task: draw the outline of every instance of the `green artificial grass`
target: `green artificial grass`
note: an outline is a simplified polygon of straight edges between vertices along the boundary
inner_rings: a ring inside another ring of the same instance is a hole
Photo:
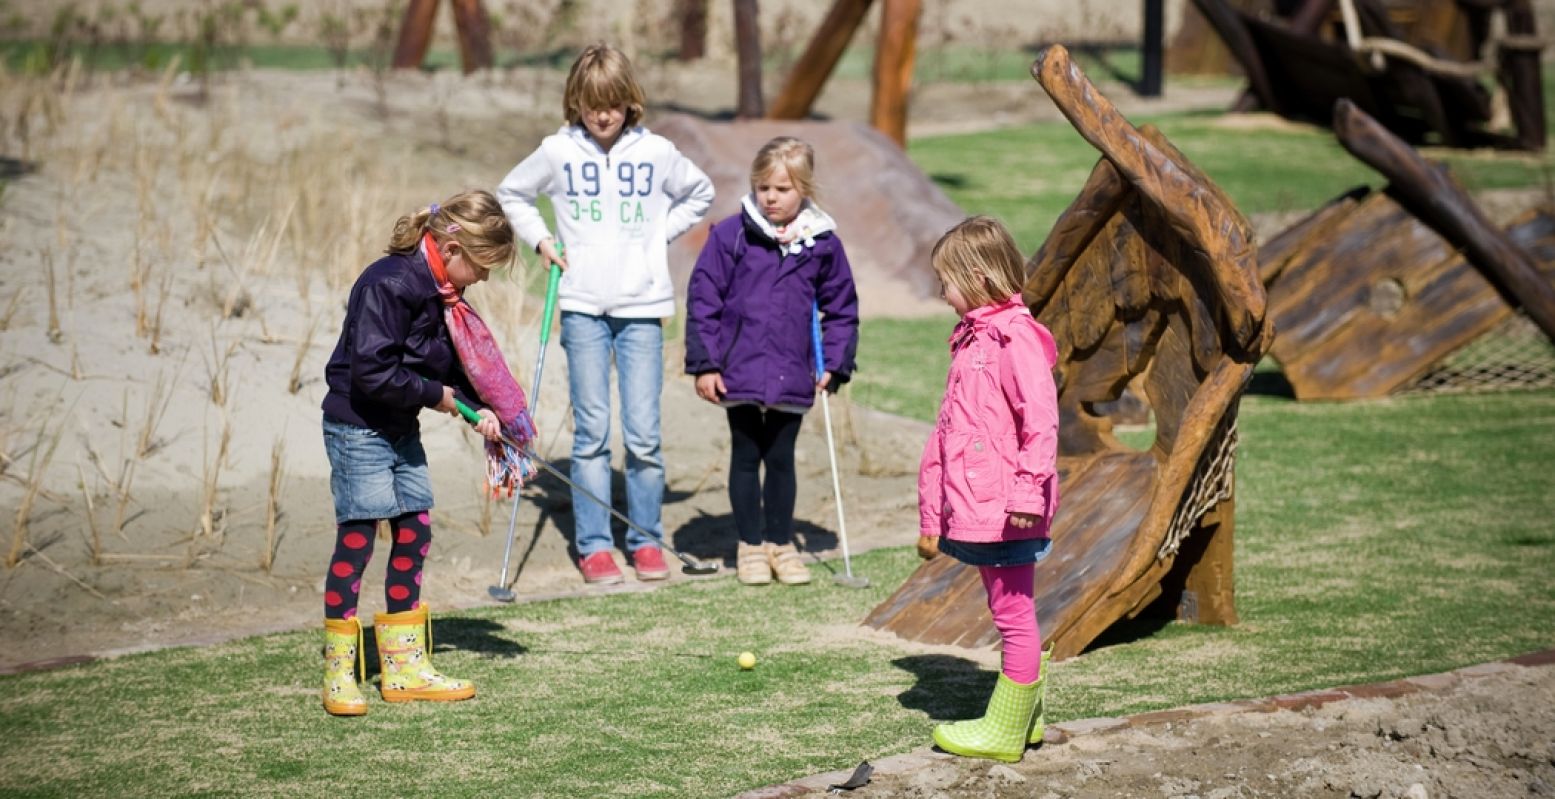
[[[319,633],[314,630],[252,638],[207,648],[171,650],[1,679],[0,723],[9,741],[0,752],[0,795],[22,796],[235,794],[285,796],[326,794],[343,786],[386,785],[402,796],[718,796],[924,746],[934,722],[978,714],[996,675],[959,655],[921,652],[855,626],[917,565],[908,547],[865,552],[853,564],[874,583],[862,592],[833,586],[821,566],[811,587],[747,589],[728,576],[629,593],[438,614],[437,664],[450,674],[475,680],[480,694],[469,703],[388,706],[370,694],[371,713],[360,719],[329,719],[319,706]],[[1050,720],[1104,716],[1427,673],[1555,646],[1555,483],[1548,466],[1555,447],[1555,391],[1474,396],[1439,396],[1351,404],[1303,404],[1257,394],[1243,400],[1237,481],[1236,580],[1240,625],[1218,628],[1137,620],[1111,630],[1089,653],[1051,668]],[[748,649],[760,658],[754,671],[739,671],[734,658]]]

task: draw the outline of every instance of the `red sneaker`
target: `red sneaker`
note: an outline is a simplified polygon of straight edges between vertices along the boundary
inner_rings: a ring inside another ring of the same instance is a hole
[[[623,582],[624,576],[616,565],[611,553],[607,551],[599,551],[580,559],[579,567],[587,584],[614,584]]]
[[[668,579],[670,571],[665,561],[660,546],[646,545],[632,552],[632,561],[639,580],[648,581]]]

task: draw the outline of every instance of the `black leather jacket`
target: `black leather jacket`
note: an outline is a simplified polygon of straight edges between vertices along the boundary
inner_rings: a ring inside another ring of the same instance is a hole
[[[394,439],[419,432],[418,412],[440,402],[444,384],[452,385],[460,399],[474,408],[483,408],[461,367],[445,321],[442,301],[425,259],[419,252],[404,254],[392,253],[367,266],[351,290],[341,335],[324,371],[328,392],[321,404],[325,415],[346,423],[370,428]]]

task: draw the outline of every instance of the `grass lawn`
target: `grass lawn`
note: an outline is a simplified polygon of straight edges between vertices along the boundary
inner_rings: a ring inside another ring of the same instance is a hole
[[[375,699],[365,719],[331,720],[319,708],[318,632],[312,630],[254,638],[209,648],[169,650],[47,672],[0,678],[0,722],[9,742],[0,752],[0,794],[11,796],[152,795],[241,792],[247,795],[318,795],[350,780],[372,780],[406,794],[556,796],[716,796],[926,745],[933,722],[977,714],[995,677],[961,656],[909,652],[854,625],[916,566],[908,548],[865,553],[854,566],[874,582],[862,592],[824,582],[802,589],[747,590],[728,576],[639,593],[481,609],[442,617],[435,634],[441,668],[479,683],[476,700],[451,706],[387,706]],[[1238,478],[1237,589],[1242,623],[1232,629],[1138,622],[1114,631],[1087,655],[1054,666],[1050,719],[1081,718],[1427,673],[1555,645],[1555,482],[1548,453],[1555,451],[1555,391],[1428,397],[1350,404],[1298,404],[1281,398],[1250,396],[1244,401]],[[761,658],[754,672],[738,671],[733,658],[745,649]]]

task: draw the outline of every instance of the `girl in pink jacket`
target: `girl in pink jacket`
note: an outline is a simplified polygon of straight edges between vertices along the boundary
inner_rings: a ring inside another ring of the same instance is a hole
[[[993,620],[1003,639],[1003,666],[984,718],[937,726],[933,739],[945,752],[1014,762],[1020,759],[1028,743],[1042,740],[1041,640],[1034,605],[1034,566],[1049,552],[1051,519],[1058,506],[1057,453],[1058,409],[1053,374],[1057,351],[1051,333],[1034,319],[1019,295],[1024,262],[1007,228],[990,217],[971,217],[953,228],[936,243],[931,262],[943,285],[944,297],[961,318],[950,336],[951,364],[936,425],[923,451],[918,482],[920,523],[919,555],[928,559],[941,552],[980,570]]]

